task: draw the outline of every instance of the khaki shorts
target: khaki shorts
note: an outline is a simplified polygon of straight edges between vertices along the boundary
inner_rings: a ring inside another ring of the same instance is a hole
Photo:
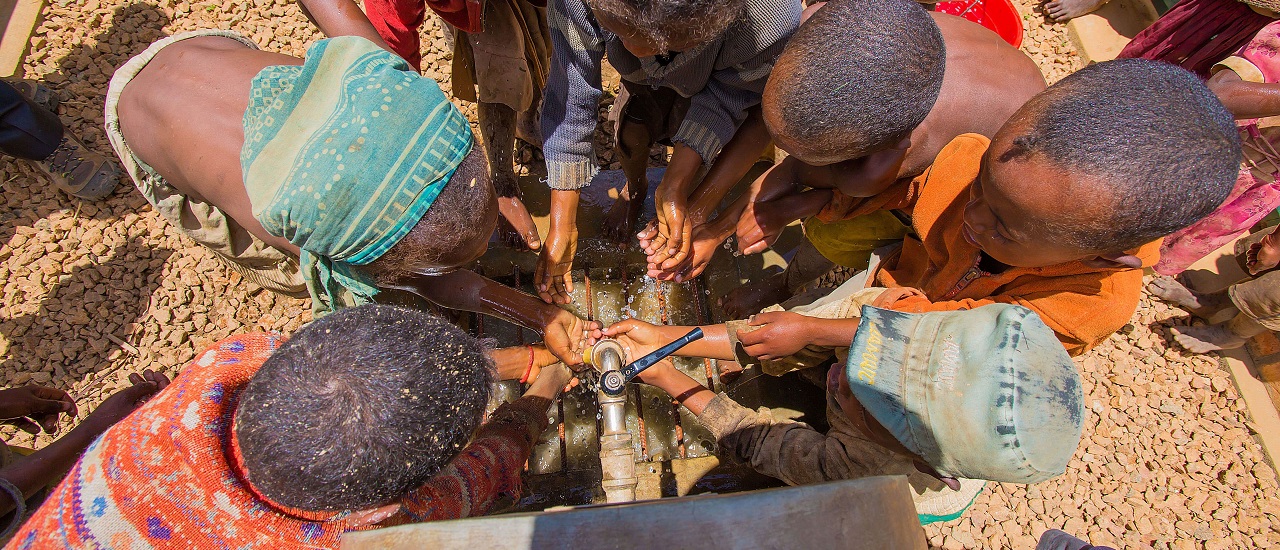
[[[550,40],[545,7],[538,7],[525,0],[487,0],[485,4],[483,17],[484,31],[479,33],[460,33],[454,28],[454,56],[452,66],[453,96],[464,101],[503,104],[518,112],[537,111],[549,68]]]
[[[254,236],[218,207],[199,197],[188,197],[169,184],[154,170],[132,152],[120,130],[118,111],[119,98],[126,85],[164,48],[178,41],[201,36],[216,36],[234,39],[254,49],[259,47],[241,34],[222,30],[203,30],[180,34],[160,40],[126,63],[115,72],[108,89],[105,107],[105,123],[107,136],[116,154],[138,190],[157,212],[192,239],[210,250],[233,270],[250,282],[269,290],[297,297],[308,297],[305,279],[299,270],[297,257],[289,252],[276,249]]]
[[[1268,330],[1280,331],[1280,270],[1273,269],[1262,273],[1249,280],[1233,285],[1228,289],[1229,296],[1236,308]],[[1260,240],[1276,228],[1269,227],[1237,241],[1236,248],[1237,260],[1243,270],[1247,260],[1246,256],[1250,246]]]
[[[669,146],[675,145],[671,140],[679,130],[691,104],[691,100],[680,95],[672,89],[664,87],[655,88],[622,80],[620,92],[610,110],[609,119],[614,127],[615,146],[620,157],[631,158],[647,156],[652,146],[658,144]],[[632,143],[634,132],[627,131],[629,126],[643,127],[648,138],[647,143]]]

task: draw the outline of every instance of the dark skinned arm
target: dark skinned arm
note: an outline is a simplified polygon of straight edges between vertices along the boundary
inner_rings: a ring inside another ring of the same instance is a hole
[[[1260,83],[1243,81],[1238,74],[1230,70],[1221,70],[1212,76],[1207,83],[1223,104],[1237,119],[1260,118],[1280,115],[1280,84]]]
[[[372,25],[365,14],[353,0],[299,0],[299,6],[307,17],[328,37],[347,36],[357,36],[365,38],[384,49],[392,51]]]
[[[578,235],[576,224],[576,218],[580,196],[580,190],[568,190],[552,189],[548,236],[543,245],[535,273],[534,281],[539,295],[547,304],[556,303],[567,303],[571,301],[570,294],[573,290],[571,275],[572,264],[576,251]]]
[[[486,314],[535,330],[541,331],[548,349],[557,357],[568,365],[581,365],[582,332],[591,330],[594,323],[583,320],[563,309],[546,303],[531,295],[519,291],[467,270],[460,270],[441,275],[415,278],[404,288],[442,307]]]

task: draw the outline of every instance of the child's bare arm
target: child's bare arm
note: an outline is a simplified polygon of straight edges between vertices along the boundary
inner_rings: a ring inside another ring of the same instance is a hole
[[[377,32],[364,13],[353,0],[299,0],[299,6],[307,17],[328,37],[347,36],[357,36],[365,38],[382,48],[394,52],[385,42]]]
[[[593,334],[597,338],[602,336],[617,338],[628,350],[631,360],[635,360],[683,336],[695,327],[689,326],[670,326],[656,325],[635,319],[627,319]],[[703,357],[726,360],[735,359],[725,324],[697,327],[703,330],[703,338],[690,343],[675,352],[674,355],[688,357]]]
[[[701,415],[707,404],[715,397],[715,393],[700,384],[688,376],[677,370],[669,360],[663,360],[640,373],[638,377],[642,382],[660,388],[696,416]]]
[[[1242,80],[1236,72],[1229,70],[1221,70],[1209,79],[1207,84],[1232,114],[1238,119],[1267,117],[1280,115],[1280,84],[1250,82]]]
[[[537,380],[542,369],[559,361],[544,345],[528,345],[503,348],[495,350],[490,354],[496,365],[500,380],[519,380],[528,381]]]
[[[765,360],[776,360],[792,355],[809,345],[828,347],[848,347],[859,325],[859,319],[826,319],[806,316],[796,313],[781,311],[759,313],[751,317],[748,322],[752,327],[759,327],[749,331],[738,331],[737,336],[745,352],[754,357]]]

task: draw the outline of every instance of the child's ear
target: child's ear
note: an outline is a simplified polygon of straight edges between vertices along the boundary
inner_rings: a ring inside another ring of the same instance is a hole
[[[1114,252],[1100,255],[1094,257],[1083,261],[1086,265],[1096,268],[1133,268],[1137,269],[1142,267],[1142,260],[1132,255],[1122,252]]]

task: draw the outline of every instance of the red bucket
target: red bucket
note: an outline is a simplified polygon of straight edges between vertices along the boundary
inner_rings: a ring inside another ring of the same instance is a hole
[[[937,12],[958,16],[979,24],[995,32],[1004,40],[1016,48],[1020,47],[1023,37],[1023,29],[1020,15],[1010,0],[947,0],[936,4]]]

